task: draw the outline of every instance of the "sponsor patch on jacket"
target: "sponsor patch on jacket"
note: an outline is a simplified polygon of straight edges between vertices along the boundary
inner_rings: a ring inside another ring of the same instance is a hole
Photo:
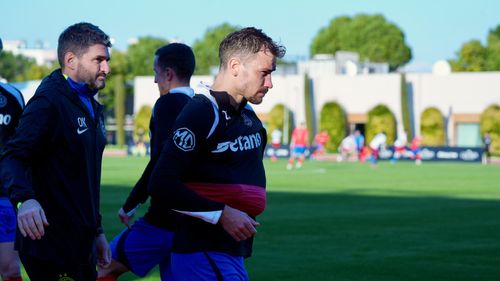
[[[173,141],[178,148],[184,151],[192,151],[195,147],[196,143],[195,139],[195,135],[187,128],[183,127],[176,130],[173,135]]]
[[[218,143],[217,148],[211,152],[214,153],[219,153],[227,151],[228,149],[233,152],[244,151],[254,149],[259,147],[262,143],[262,139],[260,133],[256,133],[246,136],[241,136],[237,137],[234,141],[229,141]]]

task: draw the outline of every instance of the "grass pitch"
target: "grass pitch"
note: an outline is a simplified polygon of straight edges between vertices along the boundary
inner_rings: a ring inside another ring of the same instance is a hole
[[[257,219],[261,222],[254,246],[254,255],[245,262],[251,280],[383,280],[500,280],[500,167],[475,164],[425,163],[420,167],[408,162],[402,162],[392,165],[384,161],[374,170],[366,164],[352,163],[314,162],[308,160],[302,168],[289,171],[285,169],[286,161],[270,162],[266,163],[268,195],[266,212]],[[101,209],[108,239],[112,239],[122,228],[117,218],[116,213],[142,172],[147,162],[146,158],[108,158],[104,158],[103,169]],[[131,274],[124,276],[122,280],[160,280],[157,269],[147,277],[140,279]]]

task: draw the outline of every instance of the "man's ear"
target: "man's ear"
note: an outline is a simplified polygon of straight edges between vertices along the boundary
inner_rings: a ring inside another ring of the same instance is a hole
[[[64,56],[64,63],[65,67],[66,67],[72,70],[75,70],[78,62],[78,59],[76,55],[72,52],[66,52]]]
[[[172,68],[168,67],[165,70],[166,80],[168,81],[172,81],[175,75],[175,74]]]
[[[238,58],[232,57],[234,58],[230,58],[230,59],[228,62],[228,69],[230,72],[232,76],[237,77],[240,71],[241,65],[241,60]]]

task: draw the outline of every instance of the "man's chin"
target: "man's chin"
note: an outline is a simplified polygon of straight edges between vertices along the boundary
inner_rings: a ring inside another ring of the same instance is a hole
[[[264,98],[257,98],[249,100],[250,103],[253,104],[257,105],[262,103],[263,99]]]
[[[98,81],[96,84],[92,85],[92,88],[97,91],[102,89],[105,88],[105,82],[103,81]]]

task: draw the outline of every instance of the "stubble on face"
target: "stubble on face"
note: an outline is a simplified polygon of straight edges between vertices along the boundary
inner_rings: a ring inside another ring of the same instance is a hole
[[[76,72],[76,76],[78,81],[86,83],[90,91],[97,91],[105,87],[105,81],[109,72],[109,66],[107,60],[109,60],[109,55],[107,47],[99,45],[95,45],[88,48],[86,53],[85,53],[79,58],[78,65]]]
[[[246,59],[244,63],[244,70],[242,74],[243,82],[241,91],[245,99],[252,104],[258,104],[262,103],[264,97],[268,91],[272,84],[268,84],[267,79],[270,79],[271,72],[273,72],[275,68],[275,58],[270,52],[263,50]]]
[[[86,83],[89,89],[90,90],[95,91],[103,89],[105,86],[105,81],[107,76],[104,72],[100,72],[96,73],[88,69],[81,63],[79,63],[78,68],[77,74],[78,80]]]

